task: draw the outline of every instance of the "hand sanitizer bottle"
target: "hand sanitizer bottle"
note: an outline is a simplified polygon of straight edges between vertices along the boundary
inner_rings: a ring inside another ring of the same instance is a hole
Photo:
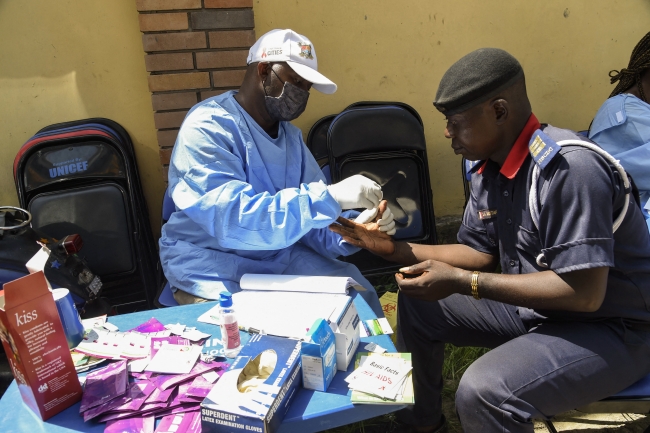
[[[232,300],[232,293],[225,291],[220,292],[219,304],[220,328],[224,353],[227,358],[233,358],[237,356],[241,348],[241,345],[238,324]]]

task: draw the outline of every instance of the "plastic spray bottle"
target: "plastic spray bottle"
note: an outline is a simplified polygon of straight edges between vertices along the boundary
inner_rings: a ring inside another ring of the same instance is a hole
[[[219,304],[220,328],[224,350],[224,355],[228,358],[232,358],[236,357],[241,349],[241,344],[240,340],[238,323],[232,301],[232,294],[227,291],[223,291],[220,293]]]

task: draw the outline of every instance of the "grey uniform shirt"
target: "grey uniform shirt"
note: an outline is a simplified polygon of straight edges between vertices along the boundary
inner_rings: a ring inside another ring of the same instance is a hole
[[[499,256],[503,274],[527,274],[550,269],[560,274],[577,270],[606,266],[610,268],[605,299],[598,311],[590,313],[539,310],[538,313],[551,319],[566,320],[597,320],[623,318],[628,325],[650,323],[650,237],[638,203],[633,199],[619,229],[613,234],[613,222],[623,206],[625,198],[623,182],[619,174],[604,158],[593,151],[580,146],[569,145],[562,148],[541,171],[538,183],[539,227],[534,226],[528,203],[533,168],[536,163],[529,154],[513,179],[509,179],[501,174],[496,163],[488,160],[480,174],[478,163],[471,173],[471,196],[467,205],[458,237],[459,242],[482,252]],[[588,140],[571,131],[543,125],[541,129],[552,143],[568,139]],[[548,268],[539,266],[535,260],[540,253],[544,254]]]

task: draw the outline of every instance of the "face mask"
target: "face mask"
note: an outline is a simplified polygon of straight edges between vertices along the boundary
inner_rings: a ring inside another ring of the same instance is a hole
[[[290,121],[300,116],[305,110],[310,93],[290,83],[285,81],[282,94],[278,97],[265,96],[265,105],[270,116],[273,120],[280,121]],[[273,70],[272,71],[280,81],[282,81]],[[266,88],[264,90],[266,95]]]

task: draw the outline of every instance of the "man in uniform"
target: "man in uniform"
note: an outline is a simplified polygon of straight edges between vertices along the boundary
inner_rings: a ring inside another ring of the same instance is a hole
[[[190,110],[182,125],[171,157],[168,190],[176,209],[162,229],[160,255],[164,273],[173,288],[175,300],[183,304],[215,299],[222,290],[238,291],[240,278],[244,273],[337,276],[350,276],[366,288],[361,294],[379,317],[383,315],[375,290],[354,265],[335,260],[337,256],[351,254],[359,250],[326,228],[341,215],[342,209],[377,209],[382,197],[380,185],[358,174],[328,187],[320,168],[303,142],[301,130],[289,123],[305,111],[311,87],[326,94],[334,93],[338,86],[318,72],[316,53],[309,39],[289,29],[269,31],[250,48],[246,75],[239,91],[230,91],[199,103]],[[384,212],[379,224],[386,233],[395,232],[391,213]],[[373,218],[378,212],[363,212]]]
[[[458,235],[459,244],[434,246],[401,243],[341,218],[331,228],[351,243],[408,266],[395,276],[400,287],[398,310],[398,350],[412,353],[415,405],[399,415],[412,431],[441,432],[448,431],[441,410],[442,370],[445,343],[493,348],[470,366],[460,382],[456,397],[456,408],[465,432],[533,432],[532,419],[548,417],[612,395],[650,373],[650,242],[639,205],[632,198],[620,226],[614,233],[613,224],[629,198],[620,174],[599,153],[577,145],[558,146],[559,140],[587,140],[571,131],[539,123],[532,111],[526,92],[523,70],[517,60],[503,50],[487,48],[472,52],[453,64],[441,80],[434,104],[447,118],[445,134],[455,152],[476,163],[471,172],[471,194]],[[535,198],[539,213],[535,223],[528,205],[534,166],[540,171]],[[493,273],[500,264],[502,274]]]

